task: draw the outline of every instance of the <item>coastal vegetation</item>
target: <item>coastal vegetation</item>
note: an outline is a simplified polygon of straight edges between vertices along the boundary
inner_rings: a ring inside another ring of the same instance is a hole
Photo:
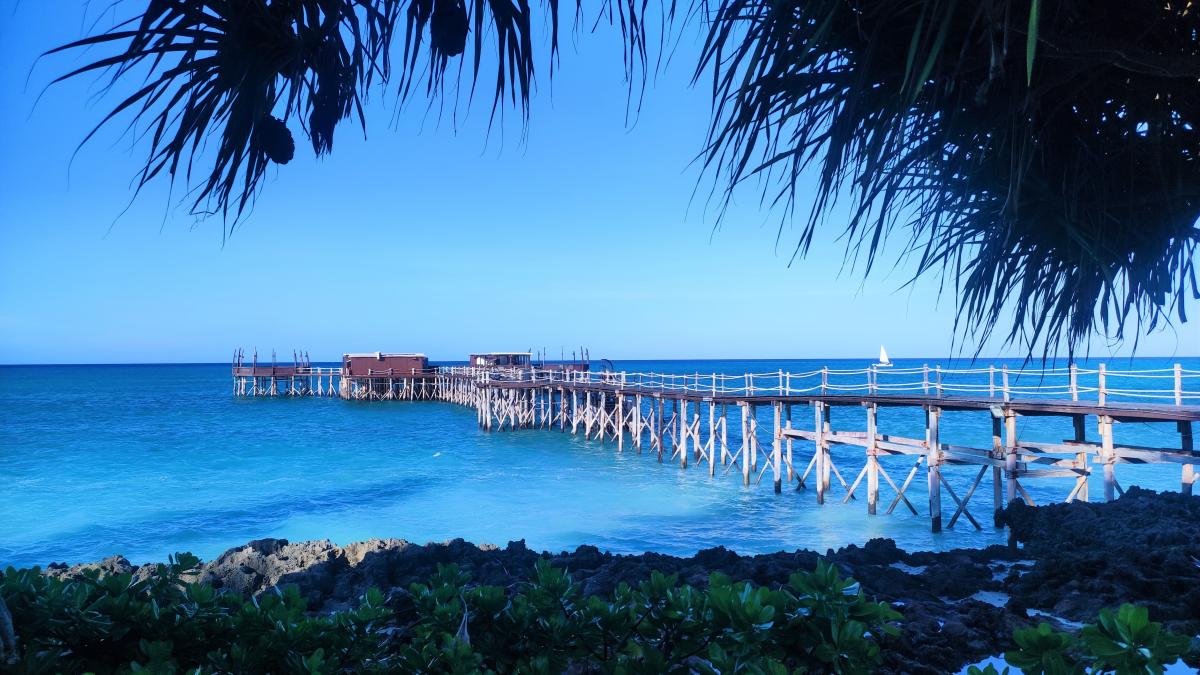
[[[821,560],[813,572],[796,572],[779,588],[764,587],[714,574],[702,589],[679,583],[678,576],[655,572],[638,585],[620,584],[608,597],[585,596],[566,570],[539,561],[530,580],[513,588],[477,584],[455,564],[440,565],[430,580],[388,597],[372,587],[355,608],[326,614],[311,614],[295,585],[247,598],[194,581],[200,560],[181,553],[148,573],[103,575],[97,570],[58,579],[37,569],[7,569],[0,581],[0,620],[0,665],[13,673],[224,672],[595,673],[865,673],[877,670],[887,638],[900,633],[903,616],[888,604],[868,599],[854,580],[842,577],[834,565]],[[1144,609],[1125,604],[1116,612],[1102,610],[1096,623],[1084,627],[1079,637],[1055,631],[1048,624],[1017,630],[1006,660],[1027,673],[1065,674],[1086,672],[1155,673],[1189,652],[1189,639],[1163,630]]]
[[[707,0],[560,5],[559,0],[142,0],[117,4],[117,24],[51,52],[86,51],[91,61],[59,78],[105,73],[117,102],[98,126],[123,121],[148,150],[136,187],[154,180],[183,181],[191,211],[221,216],[231,230],[261,188],[268,167],[293,161],[299,132],[318,156],[332,151],[335,130],[345,122],[366,128],[369,94],[400,100],[491,93],[491,119],[514,107],[528,124],[530,98],[544,69],[557,77],[560,25],[612,26],[621,33],[632,104],[647,96],[648,75],[665,64],[680,31],[699,30],[704,44],[690,68],[695,82],[712,90],[712,123],[706,139],[697,139],[698,154],[720,206],[748,184],[779,217],[781,238],[788,223],[801,221],[794,253],[806,254],[818,228],[843,227],[850,261],[868,272],[893,238],[917,275],[938,278],[957,304],[959,333],[982,346],[997,328],[1006,341],[1046,352],[1077,348],[1097,333],[1118,339],[1186,319],[1186,304],[1200,296],[1194,265],[1200,210],[1200,102],[1195,85],[1200,61],[1200,16],[1188,2],[1048,0],[890,0],[862,3],[845,0]],[[838,201],[849,207],[844,220],[830,217]]]

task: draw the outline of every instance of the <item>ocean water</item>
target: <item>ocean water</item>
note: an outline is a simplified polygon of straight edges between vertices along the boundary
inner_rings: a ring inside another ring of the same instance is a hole
[[[882,514],[894,494],[882,480],[880,516],[867,516],[863,486],[856,501],[842,503],[843,491],[836,484],[826,506],[817,506],[813,490],[773,494],[769,471],[760,484],[742,487],[740,477],[657,462],[655,456],[554,431],[483,432],[477,428],[474,410],[440,402],[352,402],[335,399],[234,399],[227,365],[0,366],[0,566],[89,561],[120,552],[137,563],[162,559],[175,551],[191,551],[207,559],[254,538],[330,539],[339,544],[375,537],[396,537],[418,542],[458,539],[499,544],[522,538],[535,549],[563,550],[589,543],[614,552],[655,551],[686,555],[717,544],[745,553],[804,548],[822,551],[887,536],[908,550],[977,547],[1005,541],[1005,532],[991,527],[991,487],[987,476],[970,504],[981,531],[964,520],[938,535],[930,532],[922,468],[907,495],[920,514],[912,515],[902,504],[890,515]],[[819,367],[858,368],[867,362],[747,361],[617,361],[615,369],[679,373],[799,372]],[[991,430],[988,412],[945,414],[941,437],[949,443],[989,447]],[[1121,466],[1117,470],[1120,483],[1177,491],[1181,475],[1178,465]],[[1174,424],[1121,424],[1115,432],[1119,444],[1179,447]],[[1021,418],[1020,438],[1056,442],[1072,436],[1069,419]],[[921,438],[923,417],[917,410],[882,409],[879,416],[880,432]],[[1038,503],[1064,499],[1072,484],[1069,479],[1030,480],[1025,484]],[[1109,365],[1113,369],[1200,368],[1200,359],[1128,359]],[[849,482],[864,464],[861,448],[833,448],[834,460]],[[866,417],[860,409],[840,408],[833,412],[834,429],[863,431]],[[883,458],[884,468],[898,484],[909,474],[912,458]],[[978,468],[948,468],[947,475],[961,496]],[[1170,388],[1170,379],[1144,378],[1123,385],[1137,389]],[[811,428],[811,408],[796,410],[796,427]],[[806,464],[811,448],[796,442],[797,464]],[[943,519],[953,514],[953,501],[943,492]],[[1091,489],[1093,500],[1103,494],[1096,470]],[[762,438],[769,438],[769,409],[764,409]],[[1200,390],[1200,380],[1192,378],[1184,389]],[[731,411],[730,430],[735,437],[739,424]]]

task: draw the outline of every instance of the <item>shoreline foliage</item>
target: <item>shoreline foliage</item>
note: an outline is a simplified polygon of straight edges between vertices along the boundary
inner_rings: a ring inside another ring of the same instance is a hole
[[[355,609],[312,615],[294,586],[246,598],[191,581],[200,560],[185,552],[143,574],[101,575],[95,569],[70,578],[48,577],[39,569],[8,569],[0,579],[0,617],[10,616],[13,630],[0,644],[0,670],[15,673],[403,672],[450,673],[701,673],[705,674],[868,673],[878,668],[887,639],[900,633],[903,616],[887,604],[867,599],[854,579],[842,578],[835,566],[822,560],[813,572],[795,572],[781,588],[765,588],[713,573],[705,589],[679,584],[678,577],[655,573],[636,586],[621,584],[607,597],[585,596],[566,570],[540,561],[530,582],[507,588],[476,584],[455,564],[441,565],[429,581],[388,595],[371,588]],[[1030,673],[1064,674],[1082,672],[1153,673],[1189,652],[1188,638],[1165,633],[1142,609],[1127,604],[1114,613],[1107,610],[1078,637],[1053,631],[1048,625],[1018,630],[1007,662]]]

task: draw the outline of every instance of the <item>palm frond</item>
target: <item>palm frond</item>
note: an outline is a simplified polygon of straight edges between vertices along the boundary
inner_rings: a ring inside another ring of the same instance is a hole
[[[696,80],[710,74],[716,111],[704,156],[706,168],[723,184],[726,198],[749,179],[760,180],[787,218],[802,200],[809,207],[796,252],[805,253],[819,224],[839,197],[851,203],[848,231],[851,254],[864,256],[868,273],[888,236],[902,229],[921,276],[935,275],[956,291],[959,335],[972,335],[981,347],[1002,321],[1012,316],[1004,340],[1050,354],[1062,346],[1073,353],[1095,330],[1121,340],[1130,326],[1149,331],[1172,317],[1186,321],[1186,300],[1198,298],[1193,259],[1200,236],[1200,94],[1195,85],[1200,67],[1200,16],[1187,3],[1044,1],[1034,3],[999,0],[882,0],[866,3],[843,0],[724,0],[711,25]],[[804,194],[802,177],[815,176],[816,194]]]

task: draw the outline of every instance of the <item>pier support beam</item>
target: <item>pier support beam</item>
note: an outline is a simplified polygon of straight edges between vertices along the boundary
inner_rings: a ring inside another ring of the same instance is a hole
[[[819,401],[814,403],[814,413],[815,417],[814,426],[816,437],[814,444],[814,482],[816,486],[817,502],[820,505],[824,504],[828,485],[825,479],[829,459],[828,452],[829,446],[825,439],[828,432],[826,423],[827,413],[827,404]]]
[[[658,400],[658,409],[657,416],[655,420],[655,427],[654,432],[656,440],[657,450],[657,459],[660,464],[663,460],[663,431],[664,421],[663,417],[665,408],[663,399],[659,395]]]
[[[782,462],[782,445],[781,441],[782,429],[782,404],[778,402],[773,404],[774,422],[774,430],[772,450],[772,458],[774,485],[774,492],[779,495],[782,490],[781,466]]]
[[[741,433],[742,431],[742,468],[743,484],[748,486],[750,482],[750,460],[751,448],[749,418],[749,404],[741,401],[740,405],[742,416]]]
[[[1188,453],[1194,452],[1194,440],[1191,422],[1180,421],[1176,424],[1181,437],[1181,450]],[[1197,479],[1193,464],[1184,464],[1182,467],[1181,492],[1186,496],[1193,496],[1193,486]]]
[[[939,426],[941,409],[932,407],[927,410],[928,465],[928,481],[929,503],[932,531],[936,533],[942,531],[941,504],[941,451]]]
[[[1016,414],[1007,409],[1004,413],[1005,431],[1005,473],[1007,485],[1006,494],[1006,505],[1018,499],[1016,439]]]
[[[1085,472],[1076,479],[1076,488],[1074,492],[1074,498],[1085,502],[1089,501],[1088,481],[1090,472],[1087,449],[1082,445],[1086,443],[1085,415],[1073,415],[1072,420],[1075,443],[1080,444],[1080,449],[1075,456],[1075,467]]]
[[[993,523],[996,528],[1002,527],[1001,518],[1001,513],[1005,505],[1003,481],[1003,469],[997,465],[992,465],[993,507]],[[1002,417],[998,416],[998,411],[993,409],[991,418],[992,430],[992,450],[991,459],[999,461],[1004,460],[1005,456],[1002,433]]]
[[[1113,440],[1113,419],[1107,415],[1099,415],[1099,431],[1101,438],[1101,459],[1103,463],[1104,481],[1104,496],[1106,502],[1112,502],[1116,497],[1117,487],[1115,473],[1115,463],[1116,459]]]
[[[869,402],[866,406],[867,422],[866,450],[867,472],[867,509],[869,515],[876,515],[877,511],[879,492],[879,464],[877,454],[877,442],[878,438],[877,423],[877,405]],[[934,531],[939,531],[940,523],[935,526]],[[940,522],[940,508],[938,518]]]
[[[686,398],[680,397],[678,404],[677,427],[679,431],[678,439],[679,445],[678,449],[680,457],[680,467],[686,469],[688,465],[688,438],[690,430],[690,425],[687,420],[688,418],[688,402]]]

